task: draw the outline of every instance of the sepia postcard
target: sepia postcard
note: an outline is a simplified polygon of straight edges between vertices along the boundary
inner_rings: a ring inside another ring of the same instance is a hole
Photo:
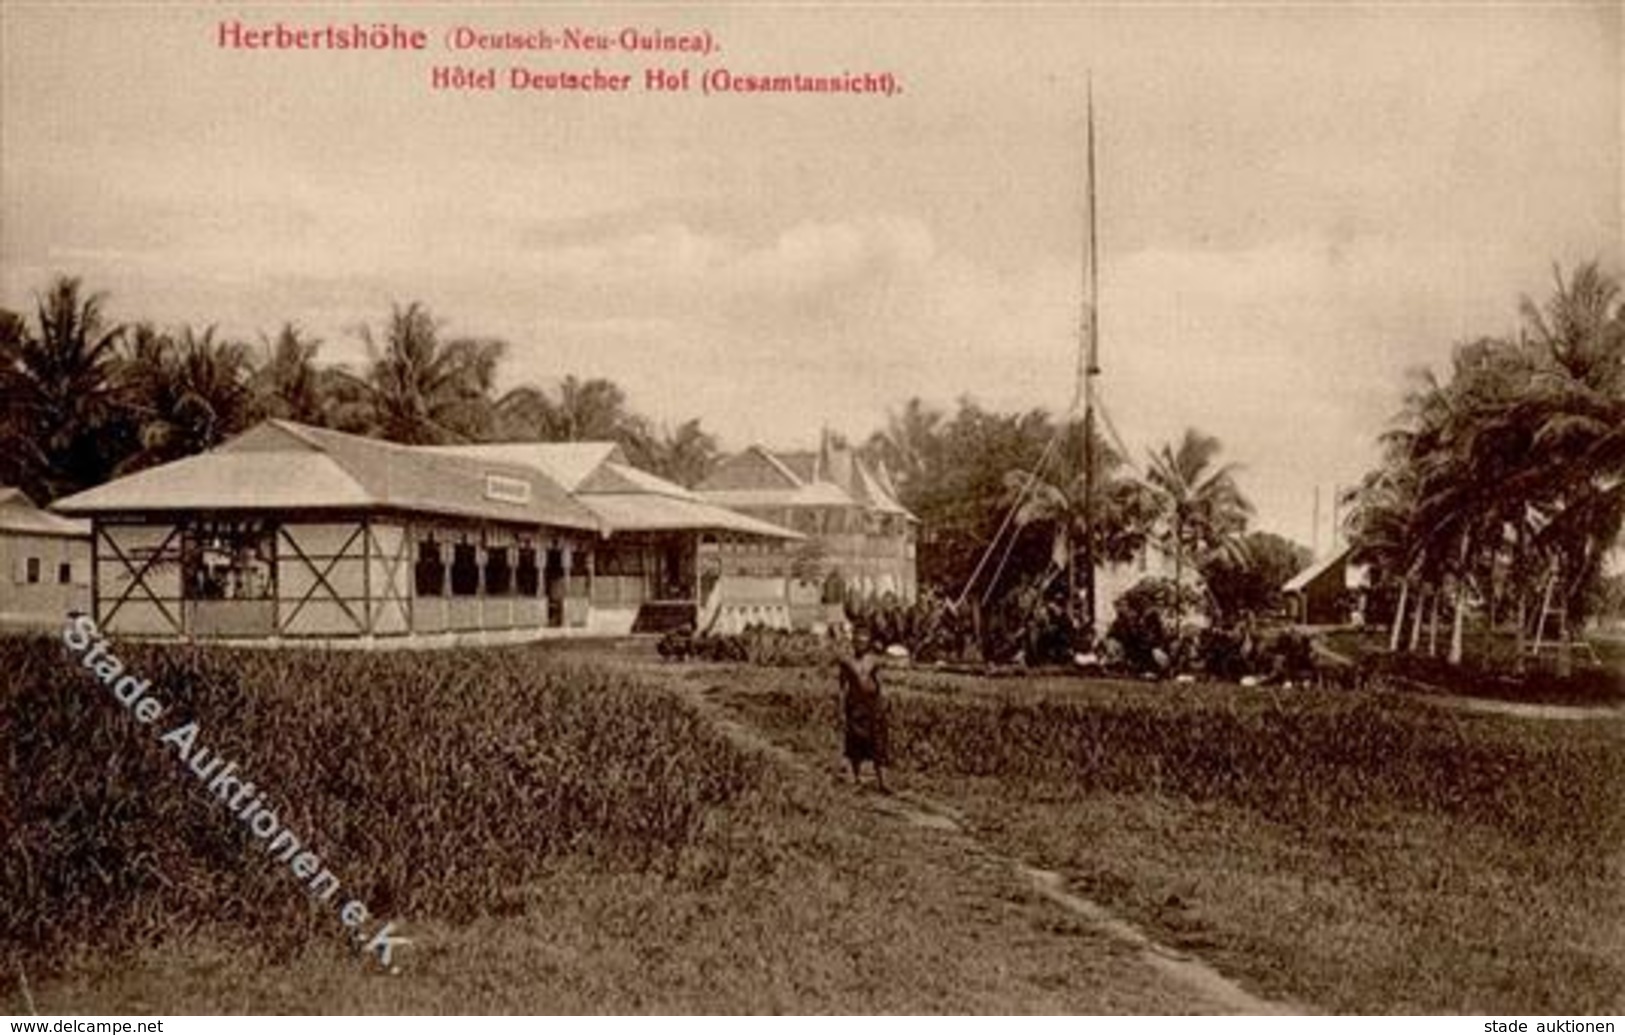
[[[0,1006],[14,1032],[185,1032],[265,1018],[604,1015],[1110,1015],[1118,1028],[1221,1026],[1213,1017],[1448,1017],[1472,1032],[1615,1032],[1625,1006],[1625,20],[1618,2],[142,3],[0,0]]]

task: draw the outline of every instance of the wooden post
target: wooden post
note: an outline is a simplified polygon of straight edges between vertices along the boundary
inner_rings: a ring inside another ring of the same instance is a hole
[[[103,620],[101,612],[101,592],[99,571],[100,567],[99,562],[102,538],[105,533],[100,518],[92,518],[91,577],[92,581],[91,604],[91,614],[100,628]]]
[[[362,527],[361,543],[362,547],[364,611],[363,633],[370,638],[374,631],[374,616],[371,572],[372,542],[372,525],[370,517],[363,517],[361,521]]]
[[[567,540],[562,542],[560,549],[561,557],[560,612],[559,628],[567,629],[570,623],[569,614],[569,604],[571,597],[572,543]]]
[[[586,557],[587,565],[587,583],[588,611],[591,612],[596,593],[596,565],[597,549],[588,550]]]

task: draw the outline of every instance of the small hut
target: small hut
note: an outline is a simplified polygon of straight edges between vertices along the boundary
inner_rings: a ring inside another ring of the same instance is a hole
[[[1350,593],[1359,583],[1350,580],[1358,573],[1350,566],[1351,549],[1345,546],[1314,563],[1287,582],[1282,588],[1293,621],[1307,625],[1327,625],[1342,624],[1351,620]]]
[[[68,614],[90,610],[90,523],[70,520],[41,509],[20,489],[0,486],[0,629],[39,629],[59,627]]]

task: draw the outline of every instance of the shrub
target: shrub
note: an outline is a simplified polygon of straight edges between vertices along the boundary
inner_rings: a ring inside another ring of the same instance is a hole
[[[1254,659],[1247,636],[1238,628],[1210,628],[1200,630],[1197,639],[1197,653],[1204,673],[1216,679],[1235,681],[1253,672]]]
[[[744,662],[756,665],[776,667],[792,667],[822,665],[832,662],[836,656],[836,643],[828,637],[805,631],[790,631],[753,624],[738,634],[694,634],[686,628],[670,632],[656,645],[660,656],[675,660],[695,659],[719,662]]]
[[[1140,671],[1161,671],[1188,659],[1188,652],[1181,649],[1176,600],[1183,598],[1183,614],[1199,613],[1202,603],[1201,596],[1189,587],[1176,588],[1172,580],[1152,576],[1140,581],[1123,593],[1115,603],[1115,615],[1108,635],[1119,644],[1127,664]]]
[[[851,622],[869,627],[876,643],[886,646],[900,644],[906,647],[914,659],[926,663],[963,658],[972,641],[972,623],[968,613],[950,606],[946,598],[928,590],[912,603],[905,603],[891,596],[851,597],[846,603],[847,616]]]

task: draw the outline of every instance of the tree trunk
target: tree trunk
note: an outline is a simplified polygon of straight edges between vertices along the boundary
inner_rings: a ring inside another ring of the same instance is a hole
[[[1404,618],[1409,591],[1409,577],[1402,579],[1401,590],[1392,624],[1389,646],[1390,654],[1398,651],[1402,639]]]
[[[1174,541],[1175,555],[1174,561],[1175,567],[1174,585],[1175,593],[1174,611],[1175,617],[1175,636],[1177,640],[1183,619],[1182,581],[1183,563],[1183,523],[1176,520]]]
[[[1071,649],[1077,650],[1077,632],[1080,628],[1077,587],[1076,556],[1070,540],[1069,528],[1062,533],[1064,551],[1067,563],[1067,599],[1066,614],[1069,627],[1068,631]],[[1092,626],[1095,617],[1090,613],[1085,620]],[[1070,516],[1067,519],[1070,524]]]
[[[1417,600],[1414,606],[1412,624],[1408,648],[1409,652],[1414,653],[1418,650],[1423,620],[1428,586],[1419,587]]]
[[[1452,665],[1458,665],[1462,662],[1466,595],[1467,585],[1467,564],[1470,546],[1470,538],[1464,534],[1461,539],[1459,557],[1460,569],[1455,579],[1451,638],[1447,661]]]
[[[1448,661],[1452,665],[1460,665],[1463,659],[1464,622],[1466,593],[1466,580],[1458,578],[1455,590],[1454,611]]]
[[[1515,651],[1512,668],[1515,674],[1522,675],[1525,669],[1525,657],[1527,618],[1527,595],[1521,581],[1524,563],[1524,529],[1521,521],[1514,526],[1513,552],[1508,574],[1508,582],[1512,592],[1516,594],[1515,618],[1516,622],[1515,637]]]
[[[1513,661],[1513,672],[1520,675],[1524,672],[1525,664],[1527,608],[1526,596],[1520,588],[1517,593],[1515,642],[1515,653]]]

